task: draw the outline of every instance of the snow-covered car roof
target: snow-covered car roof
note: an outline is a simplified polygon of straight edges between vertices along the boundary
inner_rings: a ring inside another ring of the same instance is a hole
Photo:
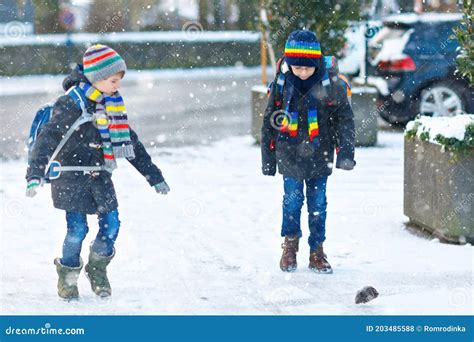
[[[401,14],[389,16],[384,19],[384,23],[400,23],[409,25],[414,24],[420,22],[432,22],[453,21],[457,21],[462,19],[462,13],[424,13],[420,14],[414,13],[405,13]]]

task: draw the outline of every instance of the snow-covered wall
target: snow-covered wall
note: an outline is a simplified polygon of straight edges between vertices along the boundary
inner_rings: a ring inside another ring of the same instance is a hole
[[[91,33],[74,33],[69,36],[62,34],[26,35],[21,37],[10,37],[8,36],[0,37],[0,47],[31,45],[65,45],[68,41],[74,44],[88,44],[97,42],[108,43],[124,43],[128,42],[133,43],[170,42],[192,43],[201,42],[257,42],[260,38],[260,32],[244,31],[155,31],[151,32],[127,32],[99,34]]]

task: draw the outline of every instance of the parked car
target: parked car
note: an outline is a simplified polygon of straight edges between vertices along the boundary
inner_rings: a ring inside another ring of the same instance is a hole
[[[341,58],[339,58],[338,63],[339,69],[341,73],[351,76],[358,76],[360,72],[361,64],[363,62],[365,54],[365,39],[371,40],[377,32],[382,28],[382,21],[369,20],[369,21],[350,22],[349,25],[344,34],[346,42],[341,52]]]
[[[369,83],[377,87],[379,94],[377,104],[381,117],[391,124],[403,124],[411,120],[418,114],[433,116],[451,116],[465,112],[474,113],[473,89],[466,80],[455,74],[456,67],[455,60],[457,54],[458,40],[451,38],[453,28],[460,25],[461,14],[436,13],[415,14],[411,13],[388,17],[384,22],[383,27],[369,43],[368,57],[370,64],[368,72],[369,78]]]

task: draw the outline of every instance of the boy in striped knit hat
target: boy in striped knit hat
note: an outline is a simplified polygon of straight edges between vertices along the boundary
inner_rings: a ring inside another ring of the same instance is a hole
[[[261,144],[263,175],[274,176],[278,165],[278,172],[283,175],[284,190],[283,203],[283,219],[281,231],[283,252],[280,262],[281,270],[287,272],[295,271],[297,267],[296,255],[299,247],[299,240],[302,235],[300,224],[301,211],[305,197],[304,186],[306,184],[306,198],[308,210],[308,223],[310,232],[308,240],[310,249],[309,268],[316,273],[333,273],[323,249],[325,238],[326,206],[326,190],[327,178],[332,172],[335,146],[338,142],[336,168],[350,170],[355,166],[354,155],[354,125],[353,114],[346,95],[346,90],[339,82],[329,79],[322,54],[320,43],[313,32],[298,30],[290,34],[285,46],[284,57],[279,73],[271,86],[268,104],[264,115]]]
[[[126,63],[117,52],[108,46],[98,44],[88,48],[83,57],[83,65],[77,65],[73,73],[64,80],[63,88],[69,92],[56,101],[51,119],[41,130],[30,154],[26,178],[28,183],[26,193],[27,197],[34,197],[49,165],[56,174],[50,178],[54,206],[65,211],[67,226],[67,232],[62,249],[62,257],[54,260],[58,276],[58,296],[67,299],[78,298],[77,280],[84,263],[80,256],[83,241],[89,231],[86,214],[98,214],[99,232],[91,245],[85,272],[94,293],[101,297],[111,296],[111,288],[107,275],[107,266],[115,255],[115,242],[118,235],[120,225],[117,200],[111,177],[119,158],[125,158],[144,176],[149,184],[160,194],[167,194],[170,190],[159,168],[155,165],[134,131],[129,125],[125,104],[118,90],[126,69]],[[71,95],[72,92],[80,95],[85,106],[83,110]],[[53,162],[50,158],[55,150],[62,145]],[[65,140],[63,139],[69,132],[73,133]]]

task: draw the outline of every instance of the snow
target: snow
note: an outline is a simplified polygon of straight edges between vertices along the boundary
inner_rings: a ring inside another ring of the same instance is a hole
[[[377,89],[373,88],[374,87],[362,86],[357,86],[352,88],[351,87],[352,94],[365,94],[369,93],[373,94],[377,94]]]
[[[387,82],[384,78],[380,77],[369,76],[368,78],[367,76],[367,83],[368,85],[372,85],[377,88],[377,90],[382,96],[386,96],[390,93]],[[362,78],[354,78],[354,83],[364,84],[364,79]]]
[[[251,89],[252,91],[253,92],[257,92],[266,94],[268,90],[268,86],[262,85],[254,85],[254,87],[253,85]]]
[[[247,42],[252,43],[257,42],[260,38],[260,32],[244,31],[204,31],[185,30],[181,31],[160,31],[107,33],[102,34],[88,33],[75,33],[70,35],[62,34],[24,35],[20,37],[14,36],[15,37],[0,36],[0,47],[30,45],[65,45],[68,39],[74,44],[92,44],[98,42],[105,43],[121,43],[128,42],[132,43],[173,42],[178,43],[221,42]]]
[[[409,29],[401,37],[395,38],[390,38],[384,39],[382,43],[382,47],[380,51],[371,62],[372,65],[375,66],[381,61],[392,61],[402,59],[407,56],[403,52],[408,41],[411,35],[414,31],[413,29]]]
[[[379,146],[356,149],[357,166],[353,172],[335,170],[328,183],[328,208],[326,252],[335,272],[331,275],[317,275],[308,270],[307,222],[302,218],[303,235],[298,256],[299,268],[293,275],[279,270],[282,185],[282,177],[263,177],[260,172],[260,151],[250,136],[231,137],[209,146],[162,148],[159,142],[149,149],[173,190],[166,196],[159,196],[128,163],[123,162],[113,175],[120,205],[121,230],[117,242],[117,253],[109,268],[113,297],[103,301],[93,294],[83,273],[79,278],[80,301],[69,303],[59,300],[56,293],[56,274],[52,260],[59,255],[65,232],[64,213],[52,207],[48,185],[36,197],[28,200],[24,197],[26,161],[21,160],[2,162],[0,188],[2,207],[0,241],[0,314],[106,315],[111,314],[190,314],[385,315],[473,315],[472,245],[450,245],[415,234],[404,226],[407,220],[403,215],[403,133],[381,131],[378,138]],[[367,304],[353,304],[357,291],[367,285],[374,286],[381,295]],[[89,216],[90,232],[84,243],[82,257],[87,258],[87,247],[97,231],[96,217]]]
[[[387,17],[384,20],[385,23],[394,22],[409,24],[413,24],[417,22],[425,22],[423,23],[446,21],[454,21],[462,19],[462,13],[439,13],[431,12],[429,13],[424,13],[420,14],[414,13],[409,13],[393,15]]]
[[[458,115],[451,117],[437,117],[421,116],[421,117],[409,122],[406,127],[406,132],[414,129],[415,125],[419,125],[417,128],[417,136],[419,137],[424,132],[429,132],[429,141],[436,144],[440,144],[435,139],[438,134],[446,138],[454,138],[460,141],[463,141],[465,137],[465,133],[468,126],[474,124],[474,114],[464,114],[462,115]]]

